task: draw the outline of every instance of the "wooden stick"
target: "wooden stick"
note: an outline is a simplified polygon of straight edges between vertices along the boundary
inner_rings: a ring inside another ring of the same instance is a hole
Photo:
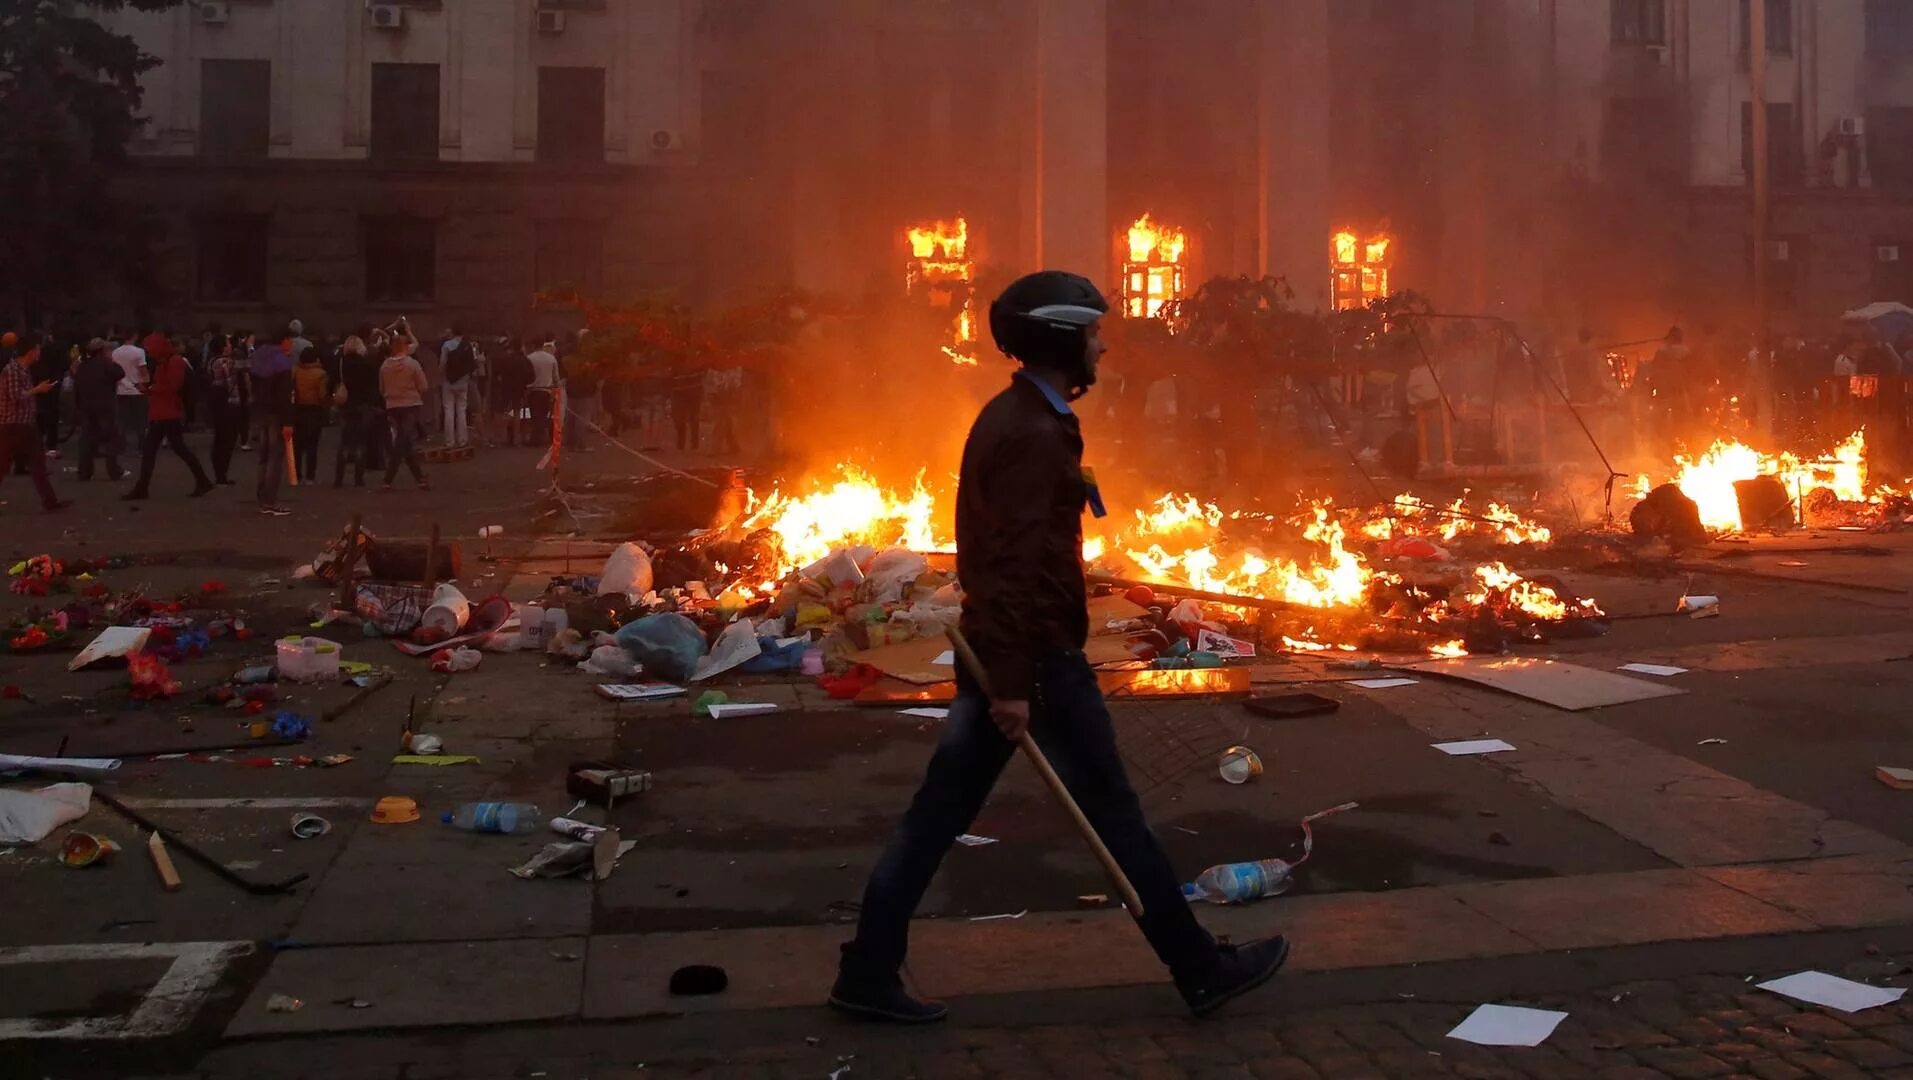
[[[345,538],[343,559],[340,576],[340,585],[337,606],[346,611],[356,611],[356,591],[353,579],[353,569],[360,555],[360,534],[362,526],[362,513],[354,512]]]
[[[147,846],[164,890],[168,892],[175,892],[181,888],[182,882],[164,842],[159,833],[156,831],[149,834]]]
[[[1120,893],[1132,917],[1138,919],[1143,917],[1145,909],[1134,887],[1045,756],[1026,731],[1017,741],[1018,746],[1036,769],[1057,801],[1065,809],[1112,883]],[[975,681],[987,699],[993,698],[985,669],[959,630],[952,626],[947,633],[959,661]]]
[[[1211,592],[1171,583],[1141,581],[1100,574],[1088,574],[1087,581],[1092,584],[1111,586],[1124,589],[1140,586],[1181,596],[1214,603],[1272,611],[1282,611],[1295,610],[1297,605],[1288,602],[1261,598]]]

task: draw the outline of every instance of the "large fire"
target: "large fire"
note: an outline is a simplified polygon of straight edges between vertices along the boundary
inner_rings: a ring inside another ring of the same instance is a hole
[[[955,309],[949,329],[950,343],[943,346],[941,350],[957,364],[974,365],[979,361],[970,348],[978,341],[973,292],[975,265],[969,253],[969,232],[967,220],[960,216],[953,220],[929,222],[908,228],[905,235],[912,253],[906,271],[906,289],[913,294],[922,294],[933,307]]]
[[[1276,601],[1322,614],[1281,637],[1286,648],[1303,651],[1348,650],[1347,628],[1418,595],[1415,605],[1387,617],[1423,642],[1417,647],[1436,655],[1462,655],[1467,648],[1453,636],[1457,624],[1483,616],[1513,622],[1555,622],[1600,615],[1593,602],[1566,598],[1497,562],[1475,567],[1450,599],[1435,599],[1394,572],[1372,568],[1361,551],[1352,547],[1344,512],[1321,500],[1287,520],[1226,512],[1214,503],[1186,494],[1163,494],[1117,526],[1088,534],[1083,545],[1084,562],[1117,575],[1233,596]],[[782,547],[774,573],[779,578],[849,545],[900,546],[919,551],[952,551],[954,544],[937,513],[937,501],[920,474],[907,490],[890,489],[856,467],[843,465],[833,478],[812,484],[800,494],[775,493],[752,503],[741,524],[748,530],[769,530]],[[1496,504],[1466,517],[1439,516],[1434,507],[1404,497],[1384,514],[1365,523],[1354,535],[1368,538],[1421,535],[1410,530],[1425,525],[1448,540],[1469,531],[1501,544],[1546,542],[1547,530]],[[1239,523],[1269,533],[1290,557],[1263,552],[1224,533]]]
[[[1333,262],[1332,275],[1332,305],[1337,310],[1358,309],[1390,295],[1391,247],[1393,239],[1384,233],[1364,238],[1349,230],[1342,230],[1333,235],[1331,242]]]
[[[1398,496],[1381,516],[1373,517],[1362,525],[1362,533],[1369,538],[1383,540],[1404,536],[1433,536],[1447,542],[1464,535],[1488,536],[1503,544],[1546,544],[1552,540],[1552,529],[1523,517],[1511,508],[1490,500],[1481,510],[1468,510],[1465,493],[1446,507],[1438,507],[1409,493]]]
[[[1815,489],[1826,488],[1842,502],[1864,502],[1868,499],[1865,431],[1856,431],[1821,458],[1803,459],[1789,453],[1769,455],[1737,441],[1719,440],[1697,458],[1676,455],[1676,473],[1672,480],[1686,496],[1697,504],[1703,525],[1717,531],[1738,531],[1744,528],[1734,482],[1765,476],[1775,476],[1797,502]],[[1644,473],[1636,479],[1636,493],[1644,497],[1654,485]]]
[[[1165,306],[1183,298],[1185,285],[1183,258],[1188,239],[1182,230],[1160,225],[1146,213],[1127,229],[1127,257],[1123,270],[1123,287],[1124,313],[1131,318],[1155,318],[1161,314]]]

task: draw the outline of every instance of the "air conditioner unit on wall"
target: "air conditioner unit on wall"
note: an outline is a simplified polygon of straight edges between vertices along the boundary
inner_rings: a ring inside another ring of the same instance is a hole
[[[540,9],[536,11],[536,26],[539,33],[548,34],[559,34],[564,32],[566,25],[566,12],[562,10]]]
[[[1875,245],[1875,252],[1876,261],[1882,263],[1896,263],[1900,261],[1900,247],[1896,245]]]
[[[1858,137],[1865,135],[1865,123],[1863,117],[1843,117],[1838,120],[1838,133],[1844,137]]]
[[[197,6],[198,19],[201,24],[208,25],[225,25],[230,19],[230,4],[224,0],[202,0]]]
[[[367,5],[373,27],[385,30],[401,30],[405,28],[405,8],[399,4],[375,4]]]
[[[650,143],[653,150],[660,152],[682,148],[682,142],[677,133],[664,129],[660,129],[653,132],[650,138]]]

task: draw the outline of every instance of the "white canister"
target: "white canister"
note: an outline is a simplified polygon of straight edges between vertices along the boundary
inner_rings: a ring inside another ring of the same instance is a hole
[[[439,585],[433,593],[432,602],[421,615],[422,626],[442,631],[447,637],[457,634],[464,626],[470,617],[471,605],[467,597],[452,583],[444,583]]]
[[[528,650],[543,649],[546,639],[546,611],[542,606],[535,604],[525,604],[519,610],[521,647]]]

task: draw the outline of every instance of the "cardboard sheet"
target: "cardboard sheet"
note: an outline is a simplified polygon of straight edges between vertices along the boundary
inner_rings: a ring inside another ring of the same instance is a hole
[[[1098,672],[1098,682],[1105,696],[1113,700],[1125,698],[1179,698],[1218,695],[1248,695],[1251,691],[1251,668],[1228,668],[1173,670],[1123,670]],[[946,704],[955,698],[955,681],[913,684],[894,677],[877,680],[854,698],[857,705],[929,705]]]
[[[1440,659],[1409,665],[1415,671],[1471,682],[1570,711],[1581,710],[1629,702],[1682,695],[1685,690],[1569,663],[1529,657],[1461,657]]]
[[[853,663],[867,664],[902,682],[918,685],[924,685],[951,681],[954,676],[954,667],[948,663],[937,663],[942,656],[951,651],[948,640],[939,635],[890,644],[849,654],[848,659]]]
[[[1112,594],[1106,596],[1091,598],[1087,605],[1089,633],[1092,637],[1108,633],[1108,624],[1112,621],[1137,618],[1147,613],[1146,609],[1119,594]]]

